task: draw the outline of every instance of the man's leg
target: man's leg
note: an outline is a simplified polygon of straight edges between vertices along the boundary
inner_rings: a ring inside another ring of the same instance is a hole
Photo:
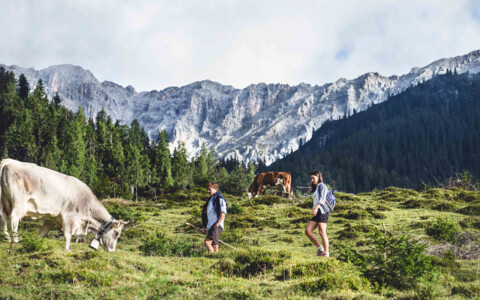
[[[214,251],[214,247],[213,249],[212,242],[213,242],[212,239],[208,238],[205,239],[205,244],[208,250],[208,251],[213,253]]]
[[[213,252],[216,253],[217,253],[219,249],[218,245],[214,245],[212,246],[213,248]]]

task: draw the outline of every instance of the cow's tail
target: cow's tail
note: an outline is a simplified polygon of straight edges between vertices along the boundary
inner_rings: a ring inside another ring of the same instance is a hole
[[[2,230],[5,239],[10,240],[8,233],[7,226],[7,214],[4,205],[4,201],[5,195],[3,195],[2,191],[3,171],[7,161],[5,159],[0,162],[0,230]]]
[[[2,203],[3,201],[2,190],[2,184],[3,172],[4,166],[5,166],[7,161],[4,158],[0,163],[0,213],[2,209],[3,211],[3,207]]]

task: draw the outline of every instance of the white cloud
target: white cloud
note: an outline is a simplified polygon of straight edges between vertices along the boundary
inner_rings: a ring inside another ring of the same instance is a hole
[[[0,35],[2,39],[0,50],[0,63],[40,68],[55,64],[68,63],[79,65],[90,70],[101,80],[110,80],[124,85],[131,84],[139,90],[161,89],[173,85],[183,85],[198,80],[209,79],[239,87],[258,82],[297,84],[303,82],[318,84],[334,81],[341,77],[352,78],[372,70],[386,75],[407,73],[411,67],[425,65],[439,58],[465,54],[480,47],[480,4],[473,0],[383,1],[378,0],[344,1],[243,1],[239,0],[211,1],[64,1],[56,0],[34,1],[18,1],[0,0]]]

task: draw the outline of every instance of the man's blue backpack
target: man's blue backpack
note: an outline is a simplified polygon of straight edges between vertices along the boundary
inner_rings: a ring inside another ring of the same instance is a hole
[[[330,212],[333,212],[334,208],[336,203],[335,196],[334,192],[332,190],[328,190],[326,197],[326,202],[325,202],[330,209]]]

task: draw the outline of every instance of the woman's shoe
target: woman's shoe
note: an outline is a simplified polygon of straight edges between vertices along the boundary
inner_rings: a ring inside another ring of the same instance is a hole
[[[329,257],[329,253],[324,251],[322,251],[320,255],[316,254],[319,256],[325,257]]]

